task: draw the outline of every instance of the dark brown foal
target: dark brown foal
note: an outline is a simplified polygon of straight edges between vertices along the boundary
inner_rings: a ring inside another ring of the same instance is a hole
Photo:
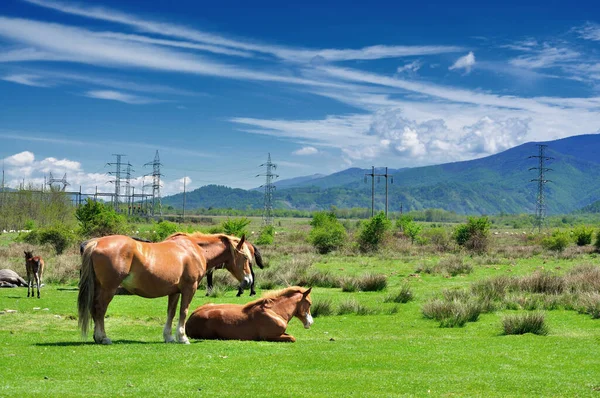
[[[40,298],[40,290],[42,278],[44,267],[44,260],[39,256],[33,256],[33,253],[30,251],[24,251],[25,257],[27,277],[28,294],[27,297],[34,297],[33,285],[34,279],[37,287],[37,297]]]

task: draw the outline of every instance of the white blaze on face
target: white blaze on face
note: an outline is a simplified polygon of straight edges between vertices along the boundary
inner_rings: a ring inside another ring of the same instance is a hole
[[[312,315],[309,312],[306,316],[304,326],[307,329],[311,328],[310,327],[314,322]]]

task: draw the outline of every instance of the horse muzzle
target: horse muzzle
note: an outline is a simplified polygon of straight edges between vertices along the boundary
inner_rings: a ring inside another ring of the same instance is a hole
[[[311,326],[314,322],[313,318],[311,314],[307,314],[305,319],[304,326],[305,329],[310,329]]]

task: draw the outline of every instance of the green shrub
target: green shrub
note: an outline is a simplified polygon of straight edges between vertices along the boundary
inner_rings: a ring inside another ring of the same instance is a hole
[[[127,230],[127,221],[125,216],[116,213],[113,208],[100,202],[94,201],[88,197],[85,204],[77,208],[75,215],[80,224],[79,228],[80,234],[84,237],[98,237],[115,234],[124,234]]]
[[[275,230],[273,226],[271,225],[265,225],[261,230],[258,239],[256,240],[256,244],[261,245],[268,245],[272,244],[274,240]]]
[[[453,236],[456,243],[460,246],[464,247],[470,251],[483,252],[487,250],[489,242],[489,236],[491,224],[490,220],[486,217],[469,217],[469,218],[466,224],[462,224],[455,228]]]
[[[311,223],[313,227],[309,234],[309,242],[316,248],[319,253],[324,254],[340,248],[343,246],[347,238],[347,233],[345,228],[337,219],[335,215],[331,212],[318,212],[313,215]]]
[[[544,248],[552,251],[561,252],[565,250],[571,240],[569,234],[566,232],[556,230],[552,232],[552,235],[544,238],[541,243]]]
[[[548,332],[548,328],[545,322],[545,315],[540,312],[532,312],[530,313],[505,316],[502,321],[503,329],[505,335],[515,335],[528,333],[532,333],[538,335],[546,335]]]
[[[447,230],[443,228],[432,228],[423,231],[423,237],[439,251],[447,251],[450,247],[450,239]]]
[[[600,252],[600,230],[596,233],[596,237],[594,242],[594,246],[597,252]]]
[[[414,295],[408,284],[404,284],[398,292],[389,295],[385,297],[384,302],[405,303],[414,300]]]
[[[333,313],[332,302],[329,298],[325,300],[319,300],[315,302],[311,305],[311,313],[313,317],[326,316],[332,315]]]
[[[64,225],[56,225],[48,227],[34,230],[18,238],[20,240],[32,244],[49,244],[53,247],[57,254],[62,254],[70,245],[74,243],[76,239],[76,235]]]
[[[593,228],[584,226],[585,225],[581,225],[574,228],[572,232],[575,243],[579,246],[583,246],[588,245],[592,243],[593,232]]]
[[[246,228],[250,223],[251,221],[245,217],[240,218],[236,218],[232,219],[228,218],[222,224],[223,230],[225,234],[234,236],[241,237],[248,234]]]
[[[177,232],[177,224],[167,221],[161,221],[155,225],[155,232],[154,241],[161,241],[165,239],[169,236]]]
[[[376,251],[383,241],[386,235],[390,230],[392,225],[391,221],[386,217],[384,212],[381,212],[361,225],[361,229],[359,233],[358,240],[359,248],[363,251]]]
[[[411,238],[411,243],[415,244],[414,243],[416,239],[417,240],[422,230],[422,225],[415,223],[417,222],[411,221],[404,226],[404,234],[409,237]]]

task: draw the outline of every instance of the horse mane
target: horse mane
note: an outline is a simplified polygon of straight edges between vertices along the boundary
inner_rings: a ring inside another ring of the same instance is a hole
[[[185,236],[191,238],[210,238],[221,239],[226,238],[236,243],[241,239],[235,236],[220,233],[212,234],[206,234],[202,232],[198,231],[197,232],[189,233],[181,232],[177,232],[169,236],[164,240],[168,240],[178,236]]]
[[[244,306],[244,311],[247,311],[256,306],[267,305],[271,304],[275,299],[282,297],[290,297],[298,293],[303,293],[308,289],[298,286],[292,286],[280,290],[272,291],[266,293],[260,298],[256,300],[252,301],[248,303]]]

